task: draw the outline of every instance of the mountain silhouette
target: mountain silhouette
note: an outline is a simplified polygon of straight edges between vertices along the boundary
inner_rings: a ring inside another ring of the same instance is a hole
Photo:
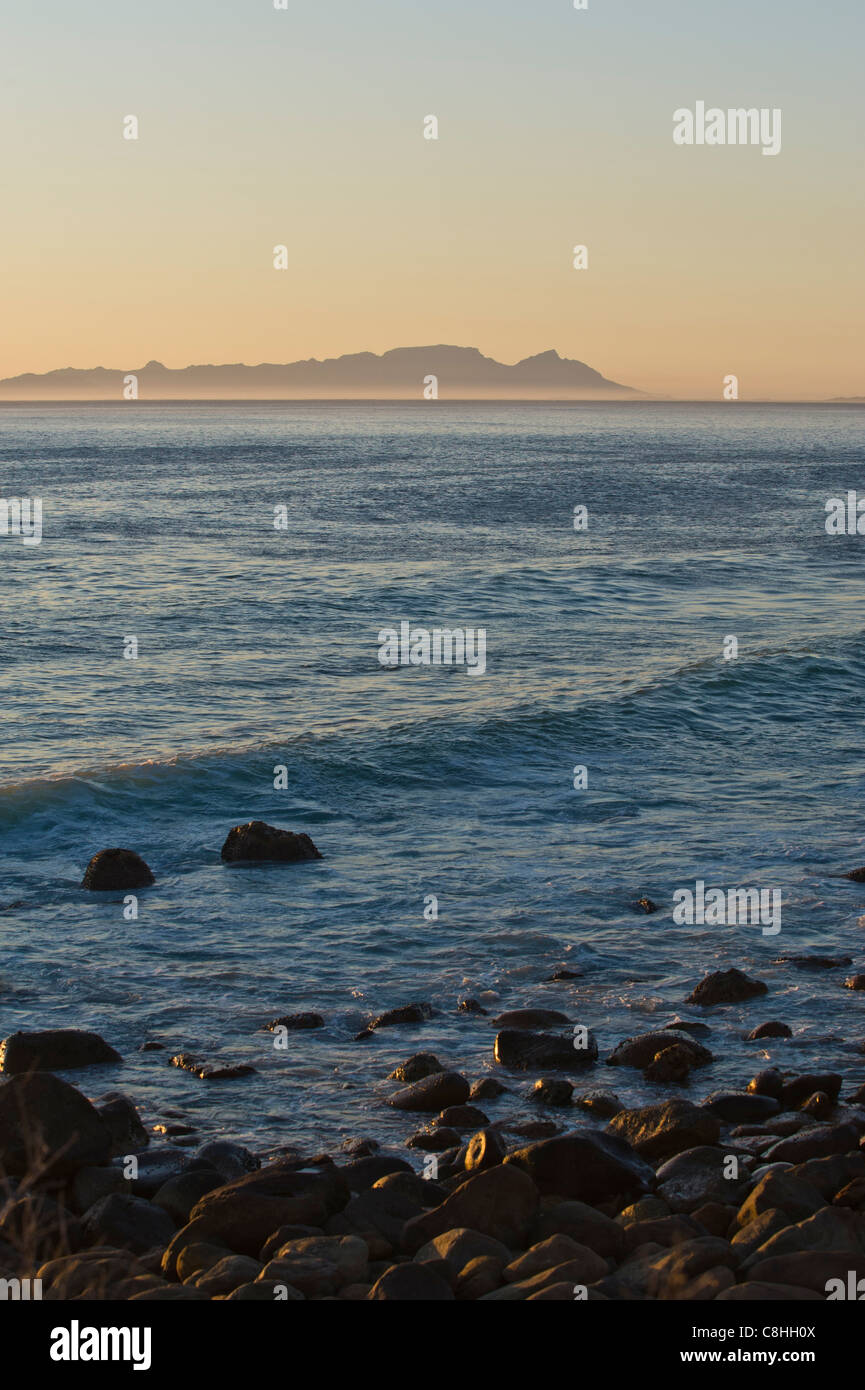
[[[433,389],[428,379],[435,376],[439,399],[603,399],[638,396],[642,393],[607,379],[583,362],[564,358],[552,349],[509,366],[485,356],[476,348],[438,345],[392,349],[381,355],[364,352],[324,360],[310,359],[287,364],[246,364],[198,365],[172,370],[154,359],[139,369],[67,368],[40,374],[27,373],[0,381],[0,400],[123,400],[128,377],[136,377],[139,400],[424,399]]]

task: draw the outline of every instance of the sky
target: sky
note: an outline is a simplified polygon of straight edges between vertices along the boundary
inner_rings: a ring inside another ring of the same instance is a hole
[[[267,0],[0,0],[0,122],[4,136],[0,377],[72,366],[132,370],[154,358],[174,368],[194,363],[275,362],[434,343],[469,345],[508,363],[553,348],[622,383],[661,395],[720,399],[727,374],[737,375],[742,399],[865,395],[862,285],[865,8],[859,0],[589,0],[585,12],[563,0],[293,0],[281,11]],[[719,107],[781,108],[782,147],[776,158],[753,146],[676,146],[672,113],[700,102]],[[573,269],[573,247],[588,247],[588,270]],[[288,270],[273,269],[275,245],[288,247]],[[138,117],[139,139],[122,138],[127,115]],[[438,140],[423,138],[428,115],[438,118]]]

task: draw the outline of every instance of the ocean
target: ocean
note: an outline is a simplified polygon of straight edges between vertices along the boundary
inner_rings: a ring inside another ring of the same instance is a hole
[[[493,1071],[494,1014],[517,1006],[555,1007],[595,1031],[603,1059],[619,1040],[679,1018],[705,1020],[716,1062],[682,1090],[690,1098],[745,1081],[764,1065],[840,1070],[858,1086],[865,1070],[865,998],[842,983],[865,964],[865,888],[839,876],[865,863],[863,727],[865,536],[826,534],[826,502],[864,485],[861,408],[848,406],[439,404],[19,406],[0,409],[2,495],[43,498],[42,543],[0,535],[2,764],[0,918],[0,1034],[49,1026],[94,1028],[124,1055],[122,1064],[67,1075],[91,1097],[120,1088],[154,1125],[171,1110],[206,1137],[318,1148],[367,1134],[399,1145],[415,1125],[386,1106],[387,1072],[415,1051],[431,1051],[473,1079]],[[401,625],[485,630],[486,667],[381,665],[378,634]],[[677,924],[673,894],[696,884],[777,890],[783,926]],[[324,858],[297,865],[225,866],[219,850],[230,827],[253,818],[310,834]],[[138,850],[157,876],[127,921],[122,893],[91,894],[78,886],[90,855],[114,844]],[[683,1001],[706,972],[735,965],[768,983],[767,997],[705,1013]],[[614,1089],[628,1105],[669,1093],[601,1060],[579,1083]],[[208,1083],[168,1065],[175,1051],[255,1066],[255,1075]],[[354,1041],[369,1015],[415,1000],[433,1005],[433,1018]],[[291,1034],[283,1051],[263,1025],[278,1015],[311,1009],[325,1016],[324,1028]],[[486,1108],[491,1118],[527,1114],[528,1077],[504,1077],[510,1093]],[[749,1044],[743,1035],[768,1018],[791,1025],[791,1041]],[[810,953],[851,957],[852,966],[813,971],[781,958]],[[479,999],[488,1017],[457,1012],[463,997]],[[633,904],[646,894],[661,910],[648,916]],[[583,972],[573,981],[549,981],[559,967]]]

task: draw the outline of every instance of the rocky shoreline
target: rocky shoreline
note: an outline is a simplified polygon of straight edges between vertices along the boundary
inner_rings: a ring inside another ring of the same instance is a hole
[[[178,1121],[145,1128],[133,1100],[116,1091],[91,1100],[64,1076],[123,1061],[100,1035],[75,1028],[15,1033],[0,1041],[0,1291],[50,1300],[695,1301],[821,1300],[854,1297],[865,1269],[865,1084],[847,1094],[841,1073],[768,1068],[742,1080],[741,1088],[692,1097],[714,1061],[708,1024],[678,1018],[648,1033],[622,1040],[602,1059],[593,1032],[554,1009],[526,1006],[494,1017],[493,1073],[472,1077],[429,1052],[415,1053],[390,1072],[386,1105],[406,1120],[402,1153],[363,1135],[325,1152],[300,1152],[287,1141],[264,1156],[222,1138],[200,1144],[193,1128]],[[319,855],[309,838],[254,822],[230,832],[223,857],[304,860]],[[710,1018],[713,1009],[764,997],[766,984],[735,969],[708,974],[684,1001]],[[91,859],[82,887],[117,890],[152,883],[151,869],[130,850],[109,850]],[[370,1019],[355,1040],[434,1019],[430,1005],[412,1001]],[[668,1094],[656,1103],[629,1107],[598,1076],[608,1077],[641,1075]],[[167,1060],[208,1083],[240,1079],[251,1070],[179,1053]],[[274,1017],[263,1026],[275,1034],[322,1027],[322,1015],[309,1011]],[[769,1018],[746,1034],[749,1042],[773,1041],[781,1051],[792,1030]],[[479,1000],[462,999],[460,1013],[487,1015]],[[814,969],[851,963],[813,957]],[[552,979],[573,980],[577,973],[562,968]],[[860,990],[865,977],[854,974],[846,985]]]

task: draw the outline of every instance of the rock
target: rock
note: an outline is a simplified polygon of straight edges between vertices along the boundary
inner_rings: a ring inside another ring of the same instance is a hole
[[[270,1021],[266,1026],[269,1031],[274,1031],[278,1028],[285,1028],[291,1030],[304,1030],[317,1029],[323,1027],[325,1023],[323,1016],[315,1012],[302,1012],[280,1016]]]
[[[391,1267],[375,1284],[368,1295],[369,1301],[452,1301],[454,1297],[453,1291],[441,1276],[423,1264],[411,1262]]]
[[[449,1126],[459,1130],[475,1129],[489,1125],[488,1117],[479,1108],[467,1104],[451,1106],[444,1108],[435,1123],[444,1126]]]
[[[730,1168],[729,1157],[722,1149],[709,1146],[701,1146],[680,1152],[661,1166],[657,1171],[658,1194],[676,1212],[691,1213],[707,1202],[734,1203],[738,1206],[747,1190],[747,1179],[732,1179],[726,1176]]]
[[[279,1227],[267,1240],[260,1251],[258,1258],[262,1264],[266,1264],[277,1255],[278,1251],[290,1241],[312,1237],[320,1237],[325,1234],[322,1229],[300,1224],[288,1224]]]
[[[592,1034],[588,1034],[586,1047],[576,1048],[574,1037],[563,1037],[520,1029],[504,1029],[496,1035],[494,1050],[495,1060],[501,1065],[517,1070],[553,1069],[573,1070],[591,1065],[597,1059],[598,1053],[597,1043]]]
[[[185,1226],[189,1221],[192,1209],[207,1193],[224,1184],[224,1178],[213,1169],[202,1169],[185,1172],[171,1178],[159,1188],[152,1198],[153,1204],[166,1212],[172,1219],[177,1227]]]
[[[706,1233],[692,1217],[680,1213],[667,1215],[654,1220],[640,1220],[629,1223],[625,1229],[626,1250],[631,1254],[644,1249],[649,1245],[667,1249],[704,1236]]]
[[[803,1220],[771,1234],[764,1242],[745,1262],[746,1266],[772,1258],[808,1251],[837,1253],[853,1251],[865,1257],[865,1218],[858,1212],[844,1207],[825,1207]]]
[[[660,909],[652,900],[645,896],[642,897],[633,904],[634,908],[642,911],[647,914],[651,914],[656,912]]]
[[[585,1202],[601,1202],[612,1197],[641,1195],[655,1178],[652,1170],[618,1137],[581,1130],[543,1141],[508,1154],[504,1166],[506,1170],[516,1167],[528,1174],[541,1194],[575,1199]]]
[[[625,1107],[616,1093],[594,1089],[577,1094],[573,1098],[573,1104],[601,1118],[611,1118]]]
[[[781,1108],[780,1102],[769,1095],[723,1091],[715,1091],[703,1100],[703,1106],[725,1123],[742,1123],[749,1122],[758,1123],[778,1113]]]
[[[388,1104],[399,1110],[414,1112],[439,1112],[448,1106],[464,1104],[469,1098],[469,1084],[463,1076],[455,1072],[443,1072],[430,1075],[398,1091],[388,1099]]]
[[[335,1295],[344,1282],[336,1264],[325,1257],[293,1255],[288,1257],[270,1260],[262,1269],[257,1279],[297,1289],[306,1299],[321,1299]]]
[[[444,1263],[455,1281],[464,1269],[478,1259],[493,1258],[498,1264],[500,1270],[511,1261],[511,1253],[507,1246],[500,1241],[468,1228],[453,1228],[434,1238],[421,1247],[414,1256],[415,1263]]]
[[[780,1103],[783,1092],[783,1078],[781,1072],[774,1068],[770,1068],[762,1071],[749,1081],[747,1088],[748,1094],[771,1098]]]
[[[69,1070],[122,1061],[121,1056],[96,1033],[75,1029],[58,1029],[41,1031],[12,1033],[0,1042],[0,1071],[11,1075],[37,1071]]]
[[[740,1228],[733,1237],[731,1243],[743,1261],[753,1254],[771,1237],[780,1231],[789,1228],[791,1224],[790,1217],[783,1211],[777,1208],[766,1209],[756,1218]]]
[[[771,1161],[788,1161],[794,1164],[799,1164],[811,1159],[852,1152],[859,1146],[859,1132],[855,1125],[854,1124],[820,1125],[808,1128],[796,1135],[783,1139],[768,1150],[765,1156]]]
[[[562,1133],[562,1126],[557,1124],[551,1119],[503,1121],[498,1123],[502,1129],[521,1138],[533,1139],[546,1139]]]
[[[704,1007],[712,1007],[722,1004],[742,1002],[767,993],[769,989],[764,982],[752,979],[736,968],[725,971],[718,971],[708,974],[695,988],[686,1000],[687,1003]]]
[[[107,1161],[111,1142],[110,1135],[93,1105],[72,1085],[48,1073],[14,1075],[0,1087],[0,1169],[13,1176],[21,1176],[40,1169],[53,1175],[73,1173],[78,1167],[98,1165]]]
[[[535,1220],[538,1207],[538,1191],[529,1176],[509,1163],[477,1173],[470,1177],[439,1207],[408,1222],[402,1232],[405,1249],[416,1250],[436,1237],[456,1228],[467,1228],[517,1248],[525,1245]]]
[[[656,1052],[653,1061],[648,1064],[644,1071],[644,1075],[647,1081],[662,1084],[682,1084],[687,1081],[692,1065],[691,1052],[680,1044],[674,1043]]]
[[[656,1196],[647,1196],[623,1208],[616,1220],[626,1227],[632,1224],[644,1225],[649,1222],[656,1222],[671,1214],[669,1204],[661,1198]]]
[[[177,1054],[171,1058],[171,1065],[190,1072],[202,1079],[210,1080],[215,1079],[231,1079],[255,1073],[256,1068],[247,1064],[239,1064],[235,1065],[204,1061],[186,1053]]]
[[[582,1261],[586,1267],[586,1277],[578,1282],[591,1283],[607,1274],[607,1262],[595,1252],[579,1244],[568,1235],[556,1234],[536,1244],[507,1264],[503,1271],[505,1282],[517,1283],[529,1279],[538,1274],[574,1261]]]
[[[260,1159],[244,1146],[225,1140],[208,1141],[196,1151],[196,1161],[205,1164],[220,1174],[224,1182],[230,1182],[251,1172],[258,1171],[261,1167]]]
[[[458,1002],[458,1012],[480,1016],[486,1016],[488,1011],[482,1007],[478,1000],[471,998],[463,999]]]
[[[401,1172],[390,1174],[377,1180],[372,1190],[402,1195],[403,1197],[410,1198],[421,1208],[437,1206],[447,1198],[447,1190],[435,1181],[422,1177],[414,1172],[408,1173]]]
[[[82,1216],[82,1227],[88,1240],[96,1244],[105,1244],[142,1253],[155,1247],[164,1247],[172,1240],[176,1229],[173,1219],[162,1209],[141,1198],[115,1193],[102,1198]]]
[[[606,1273],[606,1263],[587,1248],[578,1258],[540,1272],[519,1282],[511,1283],[485,1296],[481,1301],[524,1301],[558,1284],[565,1283],[570,1287],[572,1300],[575,1285],[587,1286],[594,1283]]]
[[[388,1010],[372,1019],[367,1025],[367,1030],[373,1032],[379,1029],[407,1024],[415,1024],[424,1022],[432,1016],[432,1007],[427,1003],[420,1003],[416,1002]]]
[[[823,1073],[819,1074],[806,1074],[793,1077],[784,1081],[780,1097],[784,1109],[793,1109],[805,1102],[816,1092],[823,1092],[833,1101],[837,1101],[843,1081],[842,1075],[835,1073]]]
[[[747,1281],[731,1287],[717,1295],[717,1301],[804,1301],[821,1299],[822,1295],[811,1290],[785,1285],[754,1281]]]
[[[97,1111],[111,1138],[110,1157],[137,1153],[149,1146],[150,1138],[140,1119],[137,1109],[128,1097],[118,1092],[112,1092],[100,1097],[95,1104]]]
[[[9,1252],[10,1273],[16,1271],[23,1261],[27,1273],[34,1264],[67,1255],[81,1245],[83,1237],[79,1221],[44,1192],[30,1192],[22,1185],[19,1196],[0,1201],[0,1249]]]
[[[746,1041],[755,1041],[770,1038],[782,1038],[787,1039],[793,1036],[792,1031],[786,1024],[775,1021],[769,1021],[753,1029],[746,1037]]]
[[[459,1145],[460,1139],[459,1133],[454,1129],[445,1127],[418,1131],[411,1135],[405,1142],[407,1147],[427,1152],[440,1153]]]
[[[856,991],[860,991],[865,990],[865,973],[858,973],[847,978],[844,982],[844,987]]]
[[[566,1015],[556,1010],[537,1008],[526,1008],[503,1013],[493,1019],[494,1025],[500,1029],[527,1029],[544,1028],[561,1024],[568,1024],[569,1020]]]
[[[503,1084],[493,1077],[484,1077],[473,1083],[470,1092],[469,1099],[473,1101],[480,1100],[493,1100],[507,1093],[507,1089]]]
[[[502,1270],[506,1261],[490,1256],[474,1258],[462,1269],[455,1282],[454,1291],[457,1299],[464,1301],[475,1301],[502,1286]]]
[[[369,1273],[369,1251],[365,1240],[354,1236],[318,1236],[290,1240],[284,1243],[272,1259],[279,1260],[293,1259],[297,1257],[321,1259],[335,1266],[339,1273],[339,1285],[367,1282]]]
[[[228,1295],[243,1285],[255,1281],[261,1272],[262,1266],[258,1261],[246,1256],[229,1255],[224,1257],[213,1266],[193,1276],[192,1282],[195,1287],[207,1293],[209,1297]]]
[[[850,1182],[836,1194],[833,1200],[833,1205],[844,1207],[859,1211],[865,1208],[865,1176],[860,1176]]]
[[[415,1190],[409,1193],[396,1187],[371,1189],[354,1196],[342,1211],[329,1218],[325,1224],[327,1235],[356,1235],[367,1244],[371,1258],[375,1258],[383,1242],[387,1247],[387,1253],[402,1246],[403,1233],[407,1223],[423,1213],[425,1203]]]
[[[91,891],[112,891],[143,888],[152,885],[155,881],[153,873],[143,859],[135,851],[119,848],[111,848],[99,852],[92,857],[87,866],[80,886]]]
[[[865,882],[865,866],[848,872],[841,876],[855,882]]]
[[[625,1066],[643,1069],[651,1063],[658,1053],[669,1047],[675,1042],[686,1050],[690,1057],[692,1067],[697,1068],[707,1065],[714,1060],[712,1053],[707,1049],[687,1036],[678,1037],[666,1030],[630,1037],[619,1044],[605,1061],[608,1066]]]
[[[216,1236],[236,1253],[256,1256],[270,1234],[286,1223],[323,1227],[330,1216],[344,1208],[350,1196],[348,1185],[336,1169],[323,1172],[300,1171],[290,1164],[272,1163],[266,1167],[206,1194],[193,1209],[187,1232],[194,1228],[195,1239],[213,1240]]]
[[[122,1280],[140,1272],[140,1267],[131,1252],[117,1250],[84,1252],[51,1260],[39,1268],[37,1275],[43,1282],[45,1294],[50,1301],[80,1299],[104,1301],[113,1297],[114,1291]]]
[[[702,1205],[692,1212],[694,1219],[710,1235],[729,1239],[729,1233],[734,1224],[736,1216],[736,1207],[717,1202],[710,1201]]]
[[[568,1201],[558,1202],[547,1199],[542,1203],[535,1229],[536,1239],[542,1240],[555,1235],[568,1235],[579,1245],[588,1247],[606,1259],[618,1261],[623,1257],[625,1249],[625,1234],[622,1226],[593,1207],[579,1201]]]
[[[438,1059],[432,1053],[417,1053],[398,1066],[388,1075],[388,1079],[395,1080],[408,1084],[422,1080],[434,1074],[444,1073],[445,1069]]]
[[[803,1113],[811,1114],[816,1118],[822,1120],[828,1118],[836,1107],[833,1102],[825,1092],[816,1092],[800,1106]]]
[[[712,1031],[709,1026],[702,1022],[691,1020],[684,1020],[678,1018],[664,1025],[662,1031],[675,1031],[697,1037],[710,1035]]]
[[[165,1050],[165,1045],[160,1042],[153,1040],[143,1042],[137,1050],[141,1052],[149,1052]]]
[[[622,1111],[609,1122],[605,1132],[627,1142],[640,1157],[655,1162],[665,1160],[688,1149],[715,1144],[720,1136],[720,1121],[704,1108],[696,1106],[685,1100],[674,1099],[663,1103]]]
[[[787,963],[793,964],[798,968],[804,970],[817,970],[837,968],[848,966],[852,963],[852,958],[848,956],[831,957],[814,954],[803,954],[791,956],[783,956],[777,959],[776,963],[780,964]]]
[[[507,1149],[498,1131],[488,1126],[473,1135],[468,1144],[465,1161],[465,1170],[471,1172],[480,1172],[496,1166],[503,1162]]]
[[[582,977],[582,972],[578,970],[573,970],[566,968],[558,968],[549,978],[549,982],[563,982],[568,981]]]
[[[72,1177],[69,1189],[69,1199],[73,1208],[78,1214],[82,1214],[101,1198],[115,1192],[128,1192],[129,1186],[120,1170],[114,1167],[94,1166],[79,1168]]]
[[[856,1251],[838,1252],[807,1250],[763,1259],[751,1265],[748,1272],[750,1280],[760,1283],[778,1284],[813,1290],[825,1299],[827,1282],[831,1279],[841,1279],[846,1289],[849,1273],[854,1273],[857,1279],[865,1278],[865,1256]]]
[[[789,1175],[808,1183],[819,1192],[827,1203],[849,1182],[865,1175],[865,1156],[860,1151],[851,1153],[827,1156],[806,1161],[791,1170]]]
[[[542,1078],[535,1082],[529,1099],[534,1102],[554,1107],[566,1107],[571,1105],[571,1099],[574,1088],[570,1082],[548,1078]]]
[[[781,1211],[787,1216],[789,1224],[811,1215],[822,1208],[824,1204],[821,1194],[813,1185],[791,1174],[789,1170],[771,1170],[758,1180],[742,1204],[736,1218],[737,1227],[745,1228],[768,1211]]]
[[[252,821],[246,824],[232,827],[221,849],[221,859],[226,862],[254,861],[283,862],[295,862],[322,858],[321,854],[308,835],[276,828],[261,821]]]
[[[359,1192],[369,1189],[385,1177],[399,1173],[415,1175],[411,1165],[403,1159],[390,1155],[371,1155],[351,1162],[337,1170],[352,1192]]]
[[[137,1176],[125,1180],[125,1188],[137,1196],[152,1198],[159,1189],[170,1179],[191,1168],[192,1162],[189,1157],[173,1146],[151,1148],[141,1153],[136,1158]],[[114,1170],[123,1174],[125,1165],[120,1157],[114,1165]]]

